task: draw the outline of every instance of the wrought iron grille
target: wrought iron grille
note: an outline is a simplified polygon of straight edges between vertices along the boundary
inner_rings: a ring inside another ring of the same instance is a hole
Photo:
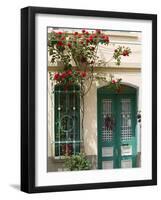
[[[131,100],[129,99],[122,99],[121,102],[121,139],[122,141],[126,141],[131,140],[132,136],[131,118]]]
[[[55,151],[55,155],[56,157],[60,157],[66,155],[74,155],[80,152],[80,90],[79,86],[74,85],[69,87],[66,91],[64,87],[65,86],[57,85],[56,84],[54,92],[55,100]]]
[[[102,141],[112,141],[113,135],[113,130],[108,128],[106,125],[105,121],[108,116],[109,118],[112,117],[112,100],[110,99],[104,99],[103,102],[103,111],[102,113],[103,117],[102,132]]]

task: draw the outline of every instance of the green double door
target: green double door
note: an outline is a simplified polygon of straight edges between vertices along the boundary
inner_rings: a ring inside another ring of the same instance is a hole
[[[110,94],[98,93],[98,168],[101,169],[126,168],[131,168],[136,167],[137,150],[136,127],[136,92],[128,94]]]

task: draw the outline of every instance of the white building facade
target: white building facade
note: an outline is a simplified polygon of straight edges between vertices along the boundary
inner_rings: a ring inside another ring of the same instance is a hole
[[[135,167],[140,167],[141,163],[140,141],[141,135],[141,125],[138,121],[137,117],[137,113],[141,111],[141,95],[142,91],[141,70],[141,32],[131,32],[107,31],[110,39],[110,43],[108,47],[99,46],[98,55],[100,59],[94,69],[96,73],[100,73],[108,77],[111,73],[115,79],[119,78],[123,79],[121,83],[124,89],[119,94],[107,88],[105,83],[101,81],[94,81],[91,88],[84,98],[84,106],[83,129],[82,128],[82,112],[77,112],[80,117],[78,123],[80,123],[77,128],[79,128],[79,139],[80,145],[78,149],[79,152],[82,148],[92,164],[92,169],[126,168]],[[56,144],[56,137],[55,133],[56,129],[56,110],[55,97],[56,93],[54,92],[56,82],[49,80],[48,83],[48,171],[64,171],[64,161],[63,157],[60,153],[60,145],[61,141]],[[128,57],[123,57],[121,61],[121,65],[117,67],[113,60],[107,62],[112,56],[113,51],[118,45],[123,46],[127,46],[131,48],[132,54]],[[49,56],[48,72],[56,72],[59,66],[50,66],[50,58]],[[107,129],[106,125],[111,123],[111,128]],[[77,145],[74,143],[70,142],[73,145]],[[76,141],[76,137],[72,140]],[[55,152],[59,150],[59,154]]]

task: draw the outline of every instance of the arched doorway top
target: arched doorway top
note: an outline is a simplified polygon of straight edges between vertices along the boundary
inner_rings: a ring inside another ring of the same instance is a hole
[[[102,94],[100,93],[107,94],[136,94],[137,90],[137,89],[136,87],[130,86],[126,84],[121,84],[120,87],[121,85],[121,89],[119,93],[114,89],[108,86],[104,86],[97,89],[98,94]]]

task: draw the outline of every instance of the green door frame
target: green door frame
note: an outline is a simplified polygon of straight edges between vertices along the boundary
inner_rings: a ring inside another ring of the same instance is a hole
[[[121,160],[132,159],[132,167],[136,167],[137,147],[137,143],[136,122],[137,103],[136,94],[136,89],[132,87],[128,86],[125,86],[123,91],[120,95],[113,90],[106,87],[108,86],[104,86],[104,87],[98,89],[97,92],[97,112],[98,140],[98,169],[102,169],[102,161],[108,161],[113,160],[114,165],[112,166],[115,168],[121,168]],[[109,142],[108,141],[104,142],[102,142],[102,111],[103,107],[102,104],[102,100],[107,98],[112,100],[112,112],[116,121],[117,125],[115,127],[113,131],[115,139]],[[131,109],[133,112],[131,120],[132,122],[132,131],[133,135],[131,141],[121,141],[120,132],[121,118],[121,114],[120,116],[121,109],[120,102],[121,98],[130,98],[131,102]],[[132,156],[121,156],[121,146],[123,146],[124,145],[131,145],[132,147]],[[113,156],[111,157],[103,157],[102,154],[102,147],[113,147]]]

